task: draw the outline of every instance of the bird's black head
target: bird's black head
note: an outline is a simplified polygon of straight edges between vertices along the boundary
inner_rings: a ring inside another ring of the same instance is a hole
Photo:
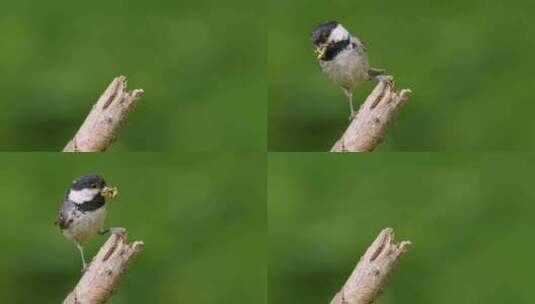
[[[315,46],[318,46],[327,43],[327,41],[332,31],[337,27],[339,23],[335,21],[327,21],[317,26],[311,34],[311,38],[312,42]]]
[[[105,181],[100,175],[94,174],[88,174],[77,179],[73,182],[66,195],[66,199],[76,204],[77,208],[83,211],[88,211],[97,209],[105,205],[105,198],[113,198],[117,195],[117,191],[116,187],[111,187],[107,185]]]
[[[98,189],[100,190],[104,189],[107,185],[105,181],[100,175],[96,174],[89,174],[84,176],[83,176],[75,180],[71,186],[72,191],[73,190],[77,190],[77,191],[85,189]]]

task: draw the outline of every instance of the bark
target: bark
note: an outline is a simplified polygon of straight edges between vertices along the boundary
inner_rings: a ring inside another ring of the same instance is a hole
[[[93,107],[80,128],[73,138],[68,143],[63,150],[63,152],[94,152],[105,151],[116,138],[121,125],[124,123],[130,111],[143,94],[143,89],[138,89],[131,91],[126,91],[127,83],[126,77],[120,76],[114,79]]]
[[[391,227],[382,230],[376,239],[368,249],[357,265],[341,290],[335,295],[330,304],[369,304],[374,303],[381,293],[389,276],[390,276],[401,258],[411,245],[411,241],[404,241],[398,244],[394,244],[394,231]]]
[[[332,148],[330,152],[360,152],[373,151],[382,141],[385,135],[387,127],[391,122],[396,113],[405,103],[409,99],[411,92],[408,88],[398,92],[394,90],[394,84],[392,76],[385,76],[385,80],[379,82],[375,88],[362,105],[343,135]]]
[[[96,304],[105,303],[114,291],[129,265],[140,251],[142,250],[144,245],[142,241],[136,241],[131,244],[127,244],[126,233],[124,235],[112,234],[105,244],[101,248],[88,267],[75,287],[63,302],[63,304]]]

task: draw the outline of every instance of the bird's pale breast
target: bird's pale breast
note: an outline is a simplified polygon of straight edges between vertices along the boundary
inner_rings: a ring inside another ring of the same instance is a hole
[[[90,239],[95,236],[100,229],[101,229],[106,215],[106,211],[105,206],[96,210],[83,213],[77,210],[73,209],[69,215],[69,220],[72,219],[72,223],[66,229],[62,230],[64,236],[77,242],[81,245],[85,243]]]
[[[339,53],[335,60],[327,61],[320,61],[320,65],[322,69],[334,83],[344,88],[350,89],[364,82],[368,79],[368,72],[369,68],[367,54],[364,52],[359,52],[355,49],[351,49],[349,50],[345,50]]]

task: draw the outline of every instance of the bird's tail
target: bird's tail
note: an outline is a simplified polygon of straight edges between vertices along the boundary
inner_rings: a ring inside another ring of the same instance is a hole
[[[385,70],[381,69],[378,69],[370,67],[368,70],[368,76],[369,74],[370,78],[373,78],[377,76],[383,75],[385,74]]]

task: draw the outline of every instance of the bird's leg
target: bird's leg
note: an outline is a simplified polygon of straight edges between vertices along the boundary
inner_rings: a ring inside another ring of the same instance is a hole
[[[121,237],[125,237],[126,233],[126,229],[122,227],[110,227],[112,228],[102,229],[98,232],[101,235],[107,234],[108,233],[115,234]]]
[[[356,113],[354,110],[352,98],[352,91],[353,90],[344,88],[345,95],[347,96],[350,108],[350,112],[349,121],[353,120],[355,118],[356,114]]]
[[[87,270],[87,265],[85,260],[83,247],[77,242],[75,242],[75,243],[77,247],[80,252],[83,265],[82,271],[80,272],[85,272],[86,268]]]

